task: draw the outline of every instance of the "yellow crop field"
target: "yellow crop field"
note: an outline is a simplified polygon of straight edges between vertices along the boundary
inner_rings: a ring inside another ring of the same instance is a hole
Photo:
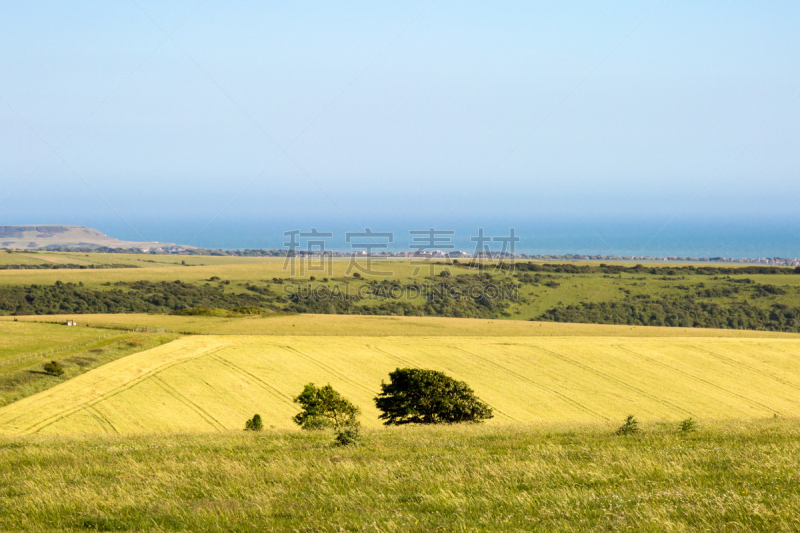
[[[291,418],[298,410],[292,399],[307,382],[330,383],[363,410],[362,422],[368,426],[380,426],[372,401],[381,383],[394,368],[412,366],[441,370],[471,385],[479,396],[495,409],[495,418],[487,424],[531,423],[561,421],[617,424],[629,412],[646,421],[668,420],[785,417],[800,417],[800,340],[786,339],[587,337],[426,337],[202,336],[188,337],[111,362],[50,389],[0,409],[0,434],[73,434],[238,431],[252,414],[260,413],[267,427],[292,428]]]

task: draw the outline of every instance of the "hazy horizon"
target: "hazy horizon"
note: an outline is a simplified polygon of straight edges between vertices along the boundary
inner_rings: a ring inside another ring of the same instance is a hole
[[[379,6],[365,2],[334,6],[319,1],[279,5],[245,2],[230,5],[198,1],[184,2],[4,4],[0,44],[0,224],[86,224],[123,238],[165,240],[184,235],[217,248],[223,242],[279,242],[283,229],[319,227],[362,228],[402,221],[395,230],[491,226],[526,228],[531,248],[572,246],[602,254],[628,250],[707,249],[799,252],[798,231],[800,108],[800,35],[796,30],[800,5],[789,3],[590,2],[485,4],[426,0]],[[241,237],[236,230],[261,223],[264,237]],[[692,242],[693,223],[703,238]]]

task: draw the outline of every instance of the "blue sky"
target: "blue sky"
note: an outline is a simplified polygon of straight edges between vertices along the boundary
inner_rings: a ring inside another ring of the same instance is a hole
[[[390,3],[360,2],[161,2],[138,0],[117,2],[2,2],[0,17],[0,223],[81,223],[147,227],[149,239],[161,220],[182,220],[200,230],[210,219],[243,218],[364,225],[389,218],[414,220],[424,227],[485,216],[520,225],[537,217],[677,221],[694,217],[798,221],[800,127],[800,3],[683,1],[482,2],[443,0]]]

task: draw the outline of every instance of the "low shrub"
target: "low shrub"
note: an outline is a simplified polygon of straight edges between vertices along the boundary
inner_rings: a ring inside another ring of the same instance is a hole
[[[235,313],[247,315],[261,315],[270,313],[270,311],[261,307],[255,306],[245,306],[241,307],[237,307],[231,310]]]
[[[357,424],[352,426],[341,428],[336,430],[335,439],[335,443],[340,446],[347,446],[357,444],[360,442],[361,438],[360,428]]]
[[[43,367],[44,372],[50,375],[55,376],[60,376],[64,374],[64,370],[59,363],[55,361],[53,361],[44,364]]]
[[[259,414],[255,414],[252,419],[247,420],[245,424],[245,431],[261,431],[263,428],[263,422],[261,417]]]
[[[202,308],[190,308],[176,311],[172,314],[182,316],[196,316],[219,317],[224,317],[224,318],[241,316],[241,314],[230,310],[218,308],[211,308],[206,307]]]
[[[625,420],[624,424],[617,429],[616,434],[621,436],[634,434],[640,432],[639,424],[634,415],[628,415]]]
[[[684,433],[688,433],[696,431],[697,425],[696,421],[691,417],[682,421],[679,426],[679,430]]]

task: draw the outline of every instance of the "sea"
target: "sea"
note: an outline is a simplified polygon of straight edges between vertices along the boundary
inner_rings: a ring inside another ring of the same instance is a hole
[[[296,244],[296,250],[321,249],[340,252],[363,251],[369,245],[372,252],[430,250],[474,252],[479,245],[496,252],[504,250],[520,254],[583,255],[724,258],[800,258],[800,219],[772,218],[701,217],[676,219],[657,217],[617,218],[599,217],[579,219],[554,216],[531,216],[496,217],[477,215],[437,223],[436,219],[387,217],[361,221],[344,218],[307,216],[276,220],[265,217],[232,217],[215,219],[211,217],[102,219],[62,222],[90,226],[119,239],[167,242],[213,249],[288,249]]]

